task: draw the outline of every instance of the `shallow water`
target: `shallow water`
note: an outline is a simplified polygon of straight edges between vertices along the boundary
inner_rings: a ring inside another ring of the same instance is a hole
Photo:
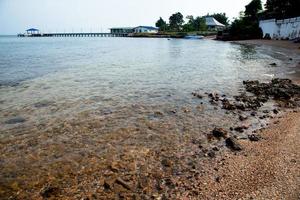
[[[141,104],[149,106],[171,105],[176,107],[188,104],[196,105],[198,101],[189,97],[191,92],[197,90],[204,92],[218,92],[231,95],[237,93],[241,87],[242,80],[253,79],[267,80],[275,76],[284,76],[289,73],[296,73],[293,65],[289,63],[289,58],[298,56],[264,47],[243,46],[227,43],[208,40],[177,40],[155,39],[109,38],[13,38],[0,38],[0,82],[2,86],[0,90],[1,118],[2,123],[15,112],[30,112],[29,115],[36,114],[32,121],[41,118],[72,114],[95,109],[113,110],[133,104]],[[47,105],[43,106],[34,106],[41,102],[48,102],[60,110],[53,112],[46,109]],[[269,64],[276,62],[281,67],[270,67]],[[26,116],[30,119],[34,116]],[[282,61],[286,59],[286,64]]]
[[[49,176],[60,177],[72,172],[87,176],[80,167],[89,167],[102,166],[105,171],[109,161],[116,160],[124,162],[124,154],[134,159],[138,166],[146,162],[155,169],[163,153],[186,157],[199,148],[190,144],[193,139],[201,140],[202,147],[208,143],[206,136],[216,125],[228,129],[240,122],[236,113],[226,112],[216,105],[211,105],[205,93],[215,92],[231,97],[243,91],[242,80],[255,79],[266,81],[276,77],[287,77],[298,72],[297,64],[300,60],[299,55],[280,49],[262,46],[256,47],[209,40],[204,40],[121,38],[30,38],[0,37],[0,149],[1,153],[0,162],[2,182],[0,182],[0,198],[1,196],[1,184],[5,186],[18,183],[18,188],[11,187],[11,190],[24,190],[38,188],[48,181]],[[264,126],[264,121],[254,118],[245,123],[252,124],[253,129]],[[195,91],[203,95],[203,99],[195,98],[191,93]],[[274,106],[271,101],[260,110]],[[277,63],[277,67],[270,66],[271,63]],[[217,142],[208,145],[222,145]],[[96,170],[102,177],[101,169]],[[24,182],[34,183],[38,185],[25,184]],[[145,152],[151,152],[148,157]]]

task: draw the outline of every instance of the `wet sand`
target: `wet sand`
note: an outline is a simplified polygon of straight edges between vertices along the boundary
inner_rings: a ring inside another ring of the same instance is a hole
[[[234,41],[233,43],[243,44],[252,45],[264,45],[276,47],[285,49],[290,51],[290,50],[294,51],[298,53],[300,53],[300,45],[299,43],[295,43],[291,41],[281,40],[263,40],[256,39],[254,40],[250,40]]]

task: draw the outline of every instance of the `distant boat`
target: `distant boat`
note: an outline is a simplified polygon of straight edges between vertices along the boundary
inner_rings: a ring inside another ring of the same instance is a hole
[[[183,38],[185,39],[203,39],[204,37],[205,36],[197,35],[188,35]]]

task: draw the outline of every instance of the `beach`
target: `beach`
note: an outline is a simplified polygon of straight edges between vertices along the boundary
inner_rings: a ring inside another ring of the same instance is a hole
[[[238,42],[244,45],[209,40],[197,41],[154,39],[103,39],[77,40],[41,39],[37,48],[37,58],[27,60],[32,66],[41,63],[46,67],[38,71],[34,68],[29,69],[34,72],[23,77],[13,71],[4,76],[1,88],[1,109],[0,164],[1,168],[0,197],[4,199],[265,199],[299,199],[299,161],[299,84],[297,76],[300,58],[298,48],[272,42],[252,41]],[[12,66],[20,63],[29,56],[21,54],[25,58],[19,59],[11,52]],[[41,51],[50,41],[54,47],[46,52]],[[15,45],[22,49],[18,41],[12,39]],[[55,65],[48,66],[49,60],[54,61]],[[89,48],[84,50],[80,48],[83,44]]]

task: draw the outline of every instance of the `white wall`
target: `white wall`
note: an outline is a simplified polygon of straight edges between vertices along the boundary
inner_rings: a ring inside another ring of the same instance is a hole
[[[269,19],[271,20],[263,20],[259,22],[260,27],[263,31],[263,35],[269,34],[270,35],[272,39],[287,39],[285,38],[294,39],[300,37],[300,17],[296,17],[298,18],[293,18],[281,20]]]

